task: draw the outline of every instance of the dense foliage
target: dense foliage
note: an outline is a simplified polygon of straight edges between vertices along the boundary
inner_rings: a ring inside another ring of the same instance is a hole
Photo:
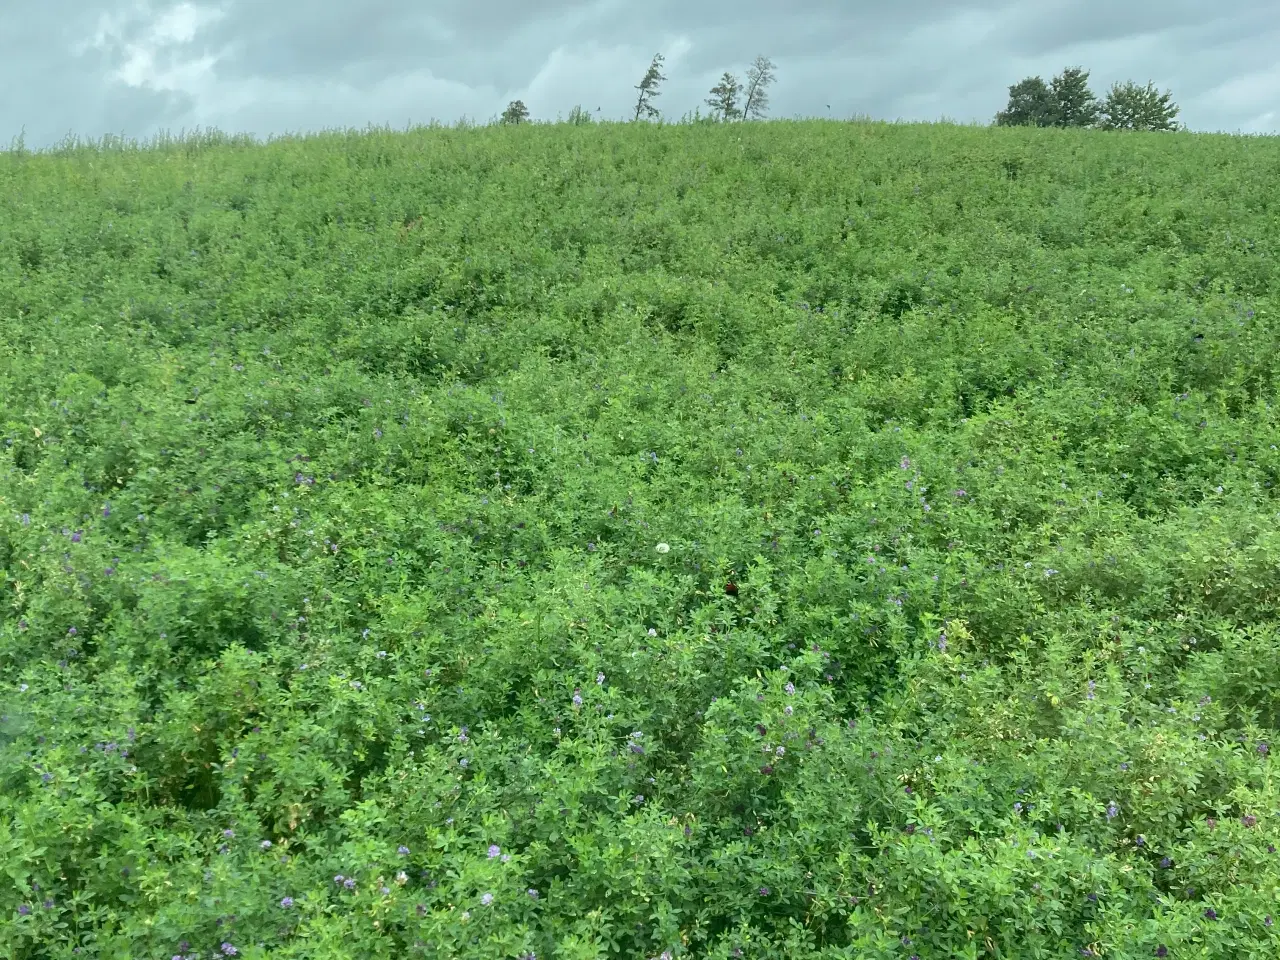
[[[34,958],[269,957],[1275,957],[1280,815],[1272,745],[1280,719],[1280,574],[1276,141],[1223,136],[801,121],[750,125],[538,124],[314,136],[254,145],[205,135],[146,148],[0,154],[0,715],[0,956]]]
[[[1159,92],[1150,81],[1145,87],[1130,81],[1113,83],[1103,100],[1099,100],[1088,87],[1089,73],[1078,66],[1065,69],[1048,84],[1039,76],[1028,77],[1010,87],[1007,107],[995,115],[994,122],[997,126],[1090,127],[1107,130],[1172,131],[1181,128],[1175,118],[1181,112],[1170,91]]]

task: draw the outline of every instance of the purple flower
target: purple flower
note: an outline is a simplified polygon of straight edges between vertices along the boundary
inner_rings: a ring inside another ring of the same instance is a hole
[[[102,513],[103,517],[106,518],[110,516],[111,510],[110,504],[109,502],[104,505]]]
[[[492,859],[500,856],[501,850],[497,844],[491,844],[488,848],[488,857]]]
[[[75,626],[71,626],[68,631],[68,635],[73,636],[77,635],[77,630]]]
[[[405,856],[409,855],[410,849],[406,846],[402,845],[399,846],[397,851],[400,855]]]
[[[31,913],[31,909],[29,905],[25,904],[20,904],[18,908],[18,913],[22,916],[26,916]]]
[[[1166,869],[1171,868],[1173,863],[1171,859],[1167,855],[1161,859],[1160,864],[1161,868]]]
[[[529,888],[527,891],[527,895],[532,899],[536,900],[539,899],[540,895],[538,890],[534,888]]]
[[[1270,928],[1273,924],[1273,918],[1269,915],[1264,916],[1264,926]]]
[[[492,893],[485,893],[480,898],[482,905],[487,906],[491,905],[493,901],[494,897]]]
[[[1108,820],[1114,819],[1118,815],[1119,811],[1118,805],[1113,800],[1108,806],[1106,812]]]
[[[1168,950],[1166,946],[1160,943],[1157,947],[1155,951],[1155,956],[1163,958],[1168,956]]]
[[[573,695],[572,700],[575,707],[579,707],[583,704],[583,699],[580,693],[580,689],[576,688]]]
[[[353,878],[348,878],[343,883],[344,887],[348,890],[353,890],[356,885],[356,880]]]
[[[1260,742],[1257,746],[1257,752],[1262,756],[1267,756],[1269,752],[1269,746],[1267,742]]]
[[[602,685],[605,680],[605,676],[603,672],[597,673],[596,682],[598,685]]]
[[[335,875],[334,880],[335,884],[341,884],[345,879],[343,875],[339,874],[340,875]]]
[[[238,949],[228,942],[223,942],[220,948],[222,953],[226,956],[233,956],[238,954]]]
[[[287,909],[294,907],[294,902],[293,898],[286,896],[280,902],[280,907]]]
[[[82,535],[81,531],[77,530],[72,534],[71,539],[72,543],[80,543],[82,539]]]
[[[1257,822],[1256,816],[1250,814],[1242,817],[1241,823],[1247,828],[1251,828],[1255,826]]]
[[[794,695],[795,691],[794,683],[788,682],[784,688],[788,695]]]
[[[270,840],[264,839],[260,845],[261,849],[265,851],[270,849],[273,845]]]
[[[1137,835],[1135,838],[1135,845],[1139,847],[1145,847],[1145,839],[1143,835]]]
[[[763,897],[764,896],[768,896],[770,892],[768,887],[764,886],[761,886],[758,891],[758,894]]]
[[[1206,919],[1212,920],[1216,920],[1218,916],[1213,908],[1209,908],[1204,911],[1204,915]]]

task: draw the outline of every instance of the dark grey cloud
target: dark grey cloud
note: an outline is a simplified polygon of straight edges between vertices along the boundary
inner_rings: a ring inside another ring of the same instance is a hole
[[[0,145],[24,128],[28,147],[50,146],[69,132],[96,139],[107,132],[145,140],[161,131],[212,127],[260,135],[339,127],[489,119],[516,97],[525,101],[535,118],[553,119],[580,104],[603,117],[622,118],[631,113],[637,84],[654,52],[665,53],[667,81],[656,104],[672,119],[694,110],[726,68],[742,76],[756,54],[767,54],[777,65],[771,116],[869,116],[884,119],[986,121],[1004,105],[1009,85],[1028,75],[1051,76],[1068,64],[1089,68],[1095,92],[1128,78],[1171,89],[1191,129],[1280,133],[1280,21],[1273,0],[1240,0],[1232,4],[1202,0],[932,0],[654,0],[644,5],[624,0],[242,0],[7,0],[0,9]]]

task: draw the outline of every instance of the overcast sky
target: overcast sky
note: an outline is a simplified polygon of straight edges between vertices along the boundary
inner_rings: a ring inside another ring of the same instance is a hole
[[[1280,3],[1274,0],[604,0],[0,0],[0,148],[7,148],[24,126],[27,148],[45,147],[70,134],[97,139],[106,133],[147,140],[158,132],[211,127],[256,136],[345,127],[488,120],[518,97],[536,119],[554,119],[579,104],[598,117],[620,119],[633,113],[637,85],[655,51],[665,54],[667,79],[655,103],[670,120],[695,109],[726,68],[743,77],[757,53],[777,64],[769,115],[987,122],[1007,101],[1008,85],[1035,73],[1047,79],[1067,65],[1084,66],[1096,94],[1127,78],[1171,90],[1191,130],[1280,133]]]

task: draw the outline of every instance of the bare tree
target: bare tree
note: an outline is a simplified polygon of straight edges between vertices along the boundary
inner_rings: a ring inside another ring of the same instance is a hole
[[[768,58],[762,55],[756,58],[747,76],[746,98],[742,111],[742,119],[761,119],[768,107],[768,98],[767,87],[775,80],[774,66]]]
[[[656,88],[658,84],[667,78],[659,72],[664,57],[658,52],[654,57],[643,79],[636,88],[640,91],[634,119],[638,121],[642,113],[649,118],[658,116],[659,112],[650,101],[660,95]]]
[[[743,89],[737,78],[726,70],[717,86],[710,89],[711,96],[705,101],[719,118],[726,121],[735,119],[741,116],[741,111],[737,105],[737,98]]]

